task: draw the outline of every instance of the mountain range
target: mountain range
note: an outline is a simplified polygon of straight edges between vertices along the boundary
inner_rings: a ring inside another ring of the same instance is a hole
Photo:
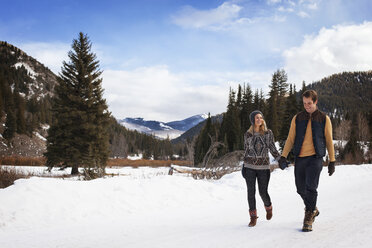
[[[128,129],[137,131],[155,136],[162,139],[167,139],[165,138],[173,139],[181,136],[184,132],[188,130],[207,119],[208,115],[204,114],[195,115],[190,117],[183,120],[168,122],[164,122],[152,120],[145,120],[142,118],[126,118],[118,121],[120,124]]]

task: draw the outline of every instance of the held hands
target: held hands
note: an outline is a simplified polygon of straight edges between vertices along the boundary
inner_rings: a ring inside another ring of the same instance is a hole
[[[288,168],[288,164],[289,164],[286,158],[282,156],[281,156],[279,160],[278,161],[278,162],[280,169],[284,170],[287,166]]]
[[[333,176],[332,175],[335,171],[335,162],[329,162],[328,168],[328,172],[329,176]]]

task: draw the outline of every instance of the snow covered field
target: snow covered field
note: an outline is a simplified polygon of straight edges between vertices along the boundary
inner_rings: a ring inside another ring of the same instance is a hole
[[[120,176],[90,181],[34,177],[16,181],[14,185],[0,191],[0,248],[63,247],[79,248],[84,247],[157,247],[161,248],[174,247],[180,248],[187,247],[266,247],[317,247],[371,247],[372,237],[372,200],[371,196],[372,178],[372,164],[359,166],[349,165],[336,167],[336,173],[330,178],[327,173],[327,168],[323,169],[320,181],[318,203],[320,214],[313,226],[314,231],[310,233],[301,233],[304,206],[295,189],[293,167],[283,170],[276,170],[272,173],[269,191],[273,202],[274,212],[273,220],[266,221],[264,208],[257,191],[258,222],[256,227],[251,228],[247,226],[249,219],[245,183],[239,172],[228,175],[219,180],[198,180],[179,174],[167,176],[168,168],[108,169],[108,173],[121,174]]]

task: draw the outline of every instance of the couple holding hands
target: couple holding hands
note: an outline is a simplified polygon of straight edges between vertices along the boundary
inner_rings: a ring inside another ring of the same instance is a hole
[[[330,177],[335,171],[335,156],[332,135],[332,125],[329,117],[325,114],[317,109],[318,96],[314,90],[308,90],[303,93],[303,103],[305,110],[295,115],[292,120],[288,136],[281,156],[277,150],[274,143],[274,136],[272,131],[266,127],[263,114],[259,110],[253,111],[250,115],[251,126],[244,136],[244,162],[242,174],[246,181],[247,188],[250,219],[249,227],[255,226],[258,218],[257,213],[255,196],[257,179],[259,193],[265,206],[267,220],[271,220],[273,213],[273,209],[270,197],[268,193],[268,186],[270,178],[270,164],[268,152],[278,161],[279,167],[283,170],[288,166],[287,157],[292,148],[295,159],[294,167],[295,181],[297,192],[304,201],[305,209],[305,214],[303,224],[302,231],[307,232],[312,231],[312,227],[315,217],[319,215],[319,211],[316,206],[318,193],[317,192],[320,174],[323,167],[323,158],[326,154],[326,147],[329,155],[328,173]]]

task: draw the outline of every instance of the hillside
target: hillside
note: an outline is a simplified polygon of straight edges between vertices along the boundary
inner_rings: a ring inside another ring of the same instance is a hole
[[[2,80],[2,86],[4,90],[7,85],[13,89],[18,89],[20,94],[28,100],[33,99],[40,101],[47,96],[51,97],[53,94],[54,87],[57,83],[57,76],[48,68],[32,57],[27,55],[24,51],[6,42],[0,41],[0,76]]]
[[[345,72],[332,75],[312,84],[308,85],[307,88],[316,90],[319,96],[319,100],[318,105],[320,109],[336,117],[343,116],[356,110],[366,112],[370,111],[372,108],[372,71],[368,71],[364,72]]]
[[[195,136],[199,135],[200,132],[204,126],[206,122],[206,120],[204,120],[196,125],[185,132],[180,136],[172,140],[172,143],[175,144],[184,143],[188,140],[192,140]],[[219,114],[215,116],[211,116],[211,119],[212,123],[218,122],[221,123],[222,121],[223,115],[221,114]]]
[[[47,128],[51,121],[51,117],[50,106],[54,88],[57,83],[57,76],[42,64],[18,48],[5,42],[0,41],[0,135],[0,155],[38,156],[42,155],[45,150],[45,140]]]

